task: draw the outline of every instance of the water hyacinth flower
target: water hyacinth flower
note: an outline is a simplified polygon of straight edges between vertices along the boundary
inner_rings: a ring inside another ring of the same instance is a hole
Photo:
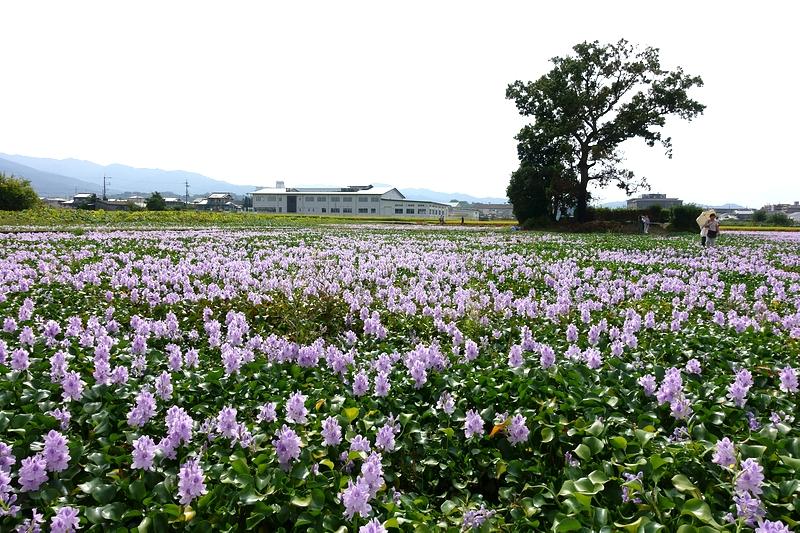
[[[192,458],[186,461],[181,467],[178,477],[178,494],[180,497],[179,503],[182,505],[189,505],[194,498],[204,495],[208,492],[204,482],[205,478],[203,469],[199,465],[197,459]]]
[[[44,447],[41,454],[45,461],[47,470],[53,472],[61,472],[67,468],[70,457],[66,438],[60,433],[52,429],[44,438]]]
[[[687,362],[685,367],[687,374],[692,374],[701,375],[701,366],[698,360],[693,358]]]
[[[389,391],[391,387],[388,377],[388,372],[379,372],[376,376],[374,382],[374,395],[377,397],[384,397],[388,396]]]
[[[717,451],[712,456],[712,462],[729,469],[733,469],[737,461],[734,446],[728,437],[726,437],[717,442]]]
[[[356,435],[351,441],[350,448],[351,451],[359,451],[370,452],[370,445],[369,440],[360,435]]]
[[[157,447],[154,441],[148,435],[144,435],[133,441],[133,445],[132,456],[133,460],[131,468],[147,470],[153,470],[153,461]]]
[[[21,371],[29,369],[29,355],[26,349],[21,348],[17,348],[12,352],[11,359],[11,364],[10,366],[12,370]]]
[[[378,430],[375,444],[377,448],[381,449],[387,452],[393,451],[395,447],[395,432],[398,430],[399,426],[395,427],[390,421]]]
[[[354,377],[353,382],[353,392],[354,396],[359,397],[364,395],[369,389],[369,379],[366,373],[362,370]]]
[[[377,518],[374,518],[362,526],[359,527],[359,533],[387,533],[386,529],[380,522]]]
[[[639,385],[643,388],[645,396],[650,397],[655,393],[656,389],[656,381],[653,375],[648,374],[639,378],[638,381]]]
[[[38,512],[36,509],[32,509],[32,518],[23,520],[23,525],[17,526],[16,533],[41,533],[41,526],[39,525],[45,522],[43,514]],[[19,506],[17,506],[13,513],[10,512],[5,514],[13,515],[20,510]],[[3,510],[0,508],[0,515],[3,515]],[[13,498],[16,498],[15,494]]]
[[[371,512],[372,508],[369,503],[370,495],[370,488],[366,480],[360,475],[354,484],[352,480],[348,481],[348,486],[341,494],[341,500],[345,507],[344,513],[348,520],[352,520],[356,512],[363,518],[367,518]]]
[[[747,458],[741,464],[741,468],[736,477],[735,485],[735,489],[737,493],[741,494],[747,491],[754,495],[759,495],[763,493],[761,486],[764,480],[763,469],[753,458]]]
[[[779,371],[780,385],[780,390],[784,392],[789,392],[793,393],[798,392],[798,377],[796,371],[792,367],[788,365]]]
[[[484,433],[484,423],[479,413],[473,410],[469,410],[466,415],[464,431],[465,429],[465,437],[470,438],[477,434],[478,436],[482,436]]]
[[[80,378],[80,374],[74,371],[66,372],[61,382],[61,385],[63,390],[62,395],[63,401],[80,400],[85,384]]]
[[[11,473],[11,468],[16,462],[16,457],[12,453],[12,447],[1,441],[0,442],[0,470],[7,473]]]
[[[526,425],[526,419],[521,414],[517,414],[512,419],[507,429],[509,442],[513,445],[527,441],[529,436],[530,432]]]
[[[446,414],[451,415],[455,410],[455,406],[454,401],[451,395],[447,391],[443,391],[437,403],[437,408],[443,410]]]
[[[733,497],[737,510],[737,516],[744,519],[744,523],[751,527],[755,526],[758,520],[766,515],[766,511],[760,508],[762,501],[756,497],[752,496],[748,491],[742,494],[738,494]]]
[[[216,428],[220,435],[226,437],[235,439],[238,435],[238,423],[236,419],[238,411],[230,406],[221,409],[217,419]]]
[[[79,509],[69,506],[61,507],[55,516],[51,518],[51,533],[76,533],[78,529],[80,529],[78,516],[79,512]]]
[[[497,511],[486,509],[485,504],[481,504],[481,508],[477,510],[467,510],[464,514],[462,520],[462,531],[465,531],[482,526],[487,519],[492,517]]]
[[[277,439],[271,442],[275,446],[281,468],[284,470],[289,471],[291,467],[291,461],[299,458],[302,442],[298,435],[290,428],[284,424],[281,430],[276,432]]]
[[[366,482],[369,489],[370,500],[371,499],[375,498],[378,492],[384,484],[382,460],[381,454],[377,452],[372,452],[365,462],[362,464],[361,475]]]
[[[305,407],[306,396],[299,391],[296,391],[291,394],[286,404],[286,420],[292,423],[301,424],[306,423],[309,411]]]
[[[17,505],[13,505],[17,499],[17,495],[12,493],[11,478],[10,473],[4,470],[0,470],[0,517],[8,515],[13,516],[22,508]]]
[[[759,528],[756,528],[755,533],[791,533],[791,532],[787,525],[786,525],[780,521],[774,521],[765,520],[759,524]]]
[[[555,360],[555,353],[553,349],[549,345],[542,344],[539,349],[540,353],[540,363],[543,369],[547,369],[554,364]]]
[[[257,423],[266,422],[272,422],[277,419],[277,415],[276,410],[277,404],[273,402],[268,402],[259,408],[259,412],[256,418]]]
[[[515,344],[511,346],[508,358],[508,365],[513,368],[517,368],[523,366],[524,362],[522,355],[522,346]]]
[[[342,437],[341,428],[336,418],[332,416],[330,416],[323,421],[321,435],[322,435],[325,446],[338,446],[342,441]]]
[[[34,491],[38,490],[41,484],[47,481],[48,477],[46,471],[47,464],[45,460],[40,454],[36,454],[35,456],[23,459],[18,473],[18,480],[21,486],[20,492]]]
[[[155,413],[156,405],[155,397],[148,390],[144,390],[135,398],[135,406],[131,408],[127,415],[127,421],[130,426],[143,427]]]
[[[744,369],[737,373],[734,381],[728,388],[726,396],[735,403],[736,406],[741,408],[746,404],[746,397],[753,382],[751,373],[748,370]]]

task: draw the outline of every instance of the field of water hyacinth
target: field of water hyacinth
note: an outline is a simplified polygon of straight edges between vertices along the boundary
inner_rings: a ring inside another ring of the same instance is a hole
[[[325,532],[596,531],[601,532],[790,531],[800,524],[800,432],[797,417],[800,340],[800,234],[725,233],[714,250],[703,249],[690,237],[537,234],[471,228],[287,226],[257,228],[3,233],[0,245],[0,531],[302,531]]]

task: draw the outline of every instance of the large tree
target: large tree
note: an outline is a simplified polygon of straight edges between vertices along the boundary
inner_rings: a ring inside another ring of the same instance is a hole
[[[671,137],[664,138],[658,129],[664,126],[666,116],[673,115],[690,120],[703,112],[705,106],[688,97],[686,90],[703,84],[701,77],[684,74],[680,66],[673,72],[662,70],[659,59],[659,49],[648,47],[642,50],[624,40],[614,44],[584,43],[573,46],[575,56],[553,57],[554,68],[536,81],[524,83],[519,80],[508,86],[505,98],[513,100],[522,116],[533,117],[534,123],[523,128],[515,138],[520,142],[520,160],[524,165],[525,145],[536,147],[545,144],[544,139],[562,148],[561,155],[564,166],[575,170],[578,180],[576,217],[581,221],[585,219],[589,183],[594,182],[602,188],[613,182],[630,194],[642,187],[647,188],[646,181],[620,166],[624,156],[619,147],[625,140],[640,136],[651,147],[658,143],[665,147],[667,157],[672,157]]]
[[[17,211],[34,208],[42,205],[37,194],[30,184],[30,181],[15,177],[13,174],[8,176],[0,171],[0,211]]]
[[[158,191],[154,191],[145,201],[145,206],[148,211],[165,211],[167,208],[166,201]]]

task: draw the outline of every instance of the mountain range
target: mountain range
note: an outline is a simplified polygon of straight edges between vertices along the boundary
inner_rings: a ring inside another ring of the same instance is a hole
[[[188,183],[190,198],[207,195],[212,192],[228,192],[241,197],[265,185],[237,185],[207,177],[197,173],[182,171],[167,171],[159,169],[142,169],[119,164],[103,166],[92,162],[74,159],[58,160],[0,153],[0,171],[28,180],[40,196],[69,198],[78,193],[94,193],[102,196],[104,179],[106,183],[106,196],[111,197],[136,195],[147,196],[157,190],[164,196],[184,196]],[[447,202],[453,199],[481,203],[506,203],[506,198],[481,197],[455,192],[444,193],[426,189],[412,189],[399,189],[408,199]],[[376,186],[390,186],[376,183]],[[301,187],[308,185],[295,185]]]

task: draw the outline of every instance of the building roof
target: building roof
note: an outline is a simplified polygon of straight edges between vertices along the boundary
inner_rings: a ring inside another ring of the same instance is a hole
[[[279,188],[275,188],[269,187],[256,190],[251,194],[269,194],[273,195],[282,194],[305,195],[313,196],[319,194],[328,194],[351,195],[362,196],[366,195],[371,196],[385,194],[395,190],[401,197],[406,198],[396,188],[388,187],[356,186],[350,186],[351,187],[331,188],[314,187],[304,188],[293,188],[289,187]]]

